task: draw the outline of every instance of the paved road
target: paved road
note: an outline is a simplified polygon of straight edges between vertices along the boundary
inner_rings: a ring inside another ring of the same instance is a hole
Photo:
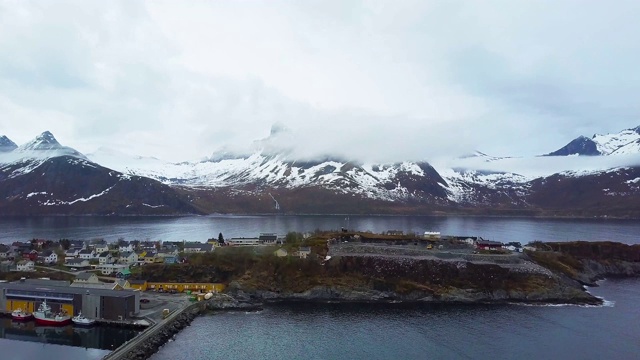
[[[51,271],[56,272],[60,272],[69,274],[77,276],[81,271],[70,271],[64,270],[57,268],[53,267],[41,266],[35,266],[35,268]]]

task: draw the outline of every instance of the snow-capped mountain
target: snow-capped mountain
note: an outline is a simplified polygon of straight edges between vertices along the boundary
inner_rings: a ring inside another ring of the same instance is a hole
[[[17,145],[7,137],[3,135],[4,136],[0,136],[0,152],[7,152],[12,151],[17,148]]]
[[[365,163],[338,157],[297,158],[293,149],[279,147],[283,134],[281,128],[268,138],[257,141],[246,151],[219,151],[209,158],[197,161],[173,163],[150,157],[132,156],[115,149],[102,148],[86,156],[72,149],[60,145],[50,133],[43,133],[31,142],[0,154],[0,198],[8,200],[0,203],[0,214],[90,213],[95,214],[250,213],[409,213],[430,214],[449,213],[537,215],[595,215],[640,216],[640,168],[626,163],[628,156],[586,157],[535,157],[531,158],[495,157],[481,153],[447,162],[406,161],[388,164]],[[617,137],[598,135],[589,140],[611,155],[632,148],[635,136],[628,131]]]
[[[12,150],[0,153],[0,200],[0,214],[7,215],[58,214],[153,214],[200,213],[186,198],[173,189],[151,179],[126,175],[103,167],[89,160],[81,153],[71,148],[60,145],[50,132],[44,132],[31,141]]]
[[[588,155],[619,155],[636,154],[640,153],[640,126],[632,129],[626,129],[618,133],[610,134],[595,134],[590,138],[581,136],[573,140],[563,147],[546,155],[553,156]]]

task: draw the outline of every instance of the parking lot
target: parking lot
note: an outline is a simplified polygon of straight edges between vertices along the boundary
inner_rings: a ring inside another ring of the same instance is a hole
[[[141,294],[140,300],[141,298],[139,317],[145,317],[156,322],[162,319],[162,313],[164,309],[169,309],[170,312],[186,307],[191,303],[189,300],[190,295],[183,293],[177,293],[173,294],[149,291],[146,291]]]

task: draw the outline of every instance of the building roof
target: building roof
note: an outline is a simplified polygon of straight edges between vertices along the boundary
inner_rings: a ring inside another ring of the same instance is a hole
[[[146,280],[128,280],[130,284],[139,284],[141,285],[147,282]]]
[[[124,268],[118,271],[118,272],[123,274],[124,275],[130,275],[131,273],[131,272],[128,268]]]
[[[127,258],[133,254],[135,254],[135,252],[129,251],[125,252],[124,252],[120,254],[120,258],[121,257]]]
[[[75,259],[70,259],[66,260],[66,263],[69,264],[81,264],[85,262],[89,263],[87,259],[73,258]]]
[[[70,285],[69,281],[61,280],[38,279],[37,279],[23,279],[25,280],[21,280],[14,282],[17,283],[23,283],[35,286],[61,286],[65,287]]]
[[[10,249],[10,247],[4,244],[0,244],[0,252],[8,252]]]
[[[277,235],[272,233],[262,233],[261,235],[260,233],[259,240],[262,241],[276,241],[277,239]]]
[[[99,257],[103,257],[105,258],[109,256],[110,256],[110,252],[109,251],[105,251],[101,253],[97,256]]]
[[[46,257],[50,256],[51,255],[55,253],[51,250],[45,250],[43,251],[41,256]]]
[[[477,245],[486,246],[501,246],[503,245],[501,242],[485,240],[481,240],[483,241],[477,241],[476,243]]]
[[[26,265],[28,263],[32,263],[33,265],[33,261],[29,260],[21,260],[16,263],[19,265]]]
[[[93,250],[92,250],[86,249],[88,250],[82,250],[78,253],[81,254],[92,254],[93,252]]]
[[[311,248],[309,247],[300,247],[299,250],[301,252],[310,252],[311,250]]]
[[[76,277],[76,279],[81,280],[87,280],[93,276],[98,276],[94,273],[88,272],[80,272]]]
[[[196,242],[188,242],[184,244],[184,248],[198,248],[204,243]]]
[[[105,289],[110,290],[114,288],[116,284],[112,283],[91,283],[79,282],[75,282],[70,285],[71,287],[80,288],[101,289]]]

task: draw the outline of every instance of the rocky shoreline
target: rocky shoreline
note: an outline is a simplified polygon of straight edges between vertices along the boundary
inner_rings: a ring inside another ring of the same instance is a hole
[[[169,323],[162,325],[162,328],[152,335],[142,341],[132,350],[118,357],[119,360],[139,360],[148,359],[170,340],[174,338],[177,333],[191,324],[191,323],[202,311],[200,307],[194,307],[184,311]]]

